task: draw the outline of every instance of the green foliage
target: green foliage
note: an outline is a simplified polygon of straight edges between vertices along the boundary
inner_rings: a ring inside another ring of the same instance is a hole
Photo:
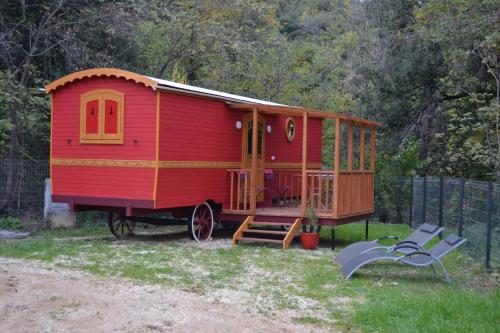
[[[12,72],[8,71],[0,71],[0,156],[5,156],[11,147],[11,140],[14,129],[23,133],[24,141],[39,145],[47,145],[49,141],[49,124],[48,120],[49,108],[49,104],[46,96],[38,91],[36,87],[28,88],[19,84]],[[23,157],[30,157],[31,151],[27,146],[26,149],[22,149]]]
[[[424,160],[420,159],[419,154],[420,147],[419,142],[415,140],[410,142],[407,147],[403,148],[396,154],[391,154],[388,152],[383,152],[379,154],[376,163],[376,168],[380,177],[412,176],[422,173],[424,173],[430,162],[429,160]]]
[[[436,135],[447,144],[447,148],[440,161],[441,167],[447,174],[486,179],[500,179],[500,109],[499,105],[500,79],[500,70],[498,59],[500,37],[497,18],[499,2],[490,0],[475,0],[473,1],[440,1],[427,3],[415,13],[418,19],[416,26],[423,40],[439,43],[447,68],[446,74],[439,77],[439,88],[445,102],[442,106],[449,124]]]
[[[48,154],[48,98],[38,91],[43,84],[70,72],[90,67],[120,67],[149,75],[276,102],[350,114],[384,122],[379,132],[377,150],[385,161],[378,170],[383,172],[396,163],[391,156],[409,153],[418,141],[418,158],[426,162],[411,161],[412,165],[397,166],[402,173],[425,171],[429,174],[491,179],[500,178],[499,93],[500,89],[498,13],[497,0],[460,1],[456,0],[419,1],[415,0],[347,1],[322,0],[304,1],[146,1],[103,1],[81,0],[60,3],[52,0],[44,0],[32,5],[9,6],[8,2],[0,5],[0,34],[6,38],[0,53],[0,156],[46,158]],[[331,121],[325,121],[323,162],[325,167],[332,167],[334,133]],[[402,155],[399,164],[412,160]]]
[[[490,179],[496,177],[492,171],[496,169],[497,157],[491,146],[496,143],[496,135],[494,127],[497,115],[500,111],[495,101],[490,105],[481,107],[474,112],[468,112],[455,108],[448,110],[450,122],[447,129],[451,133],[448,140],[448,155],[449,159],[452,163],[448,166],[446,171],[450,174],[471,178]]]
[[[376,182],[376,198],[379,216],[382,222],[387,222],[390,216],[393,220],[389,222],[401,222],[402,214],[402,207],[400,207],[400,202],[408,202],[408,192],[409,194],[408,184],[404,184],[401,190],[400,177],[405,177],[421,175],[426,175],[427,169],[431,162],[429,159],[423,160],[419,157],[420,146],[418,141],[411,141],[406,148],[400,150],[399,153],[392,155],[387,152],[380,153],[376,162],[376,168],[380,181]],[[391,209],[395,214],[388,213]]]
[[[0,229],[15,230],[19,230],[23,229],[23,225],[21,219],[9,216],[8,216],[6,217],[0,218]]]

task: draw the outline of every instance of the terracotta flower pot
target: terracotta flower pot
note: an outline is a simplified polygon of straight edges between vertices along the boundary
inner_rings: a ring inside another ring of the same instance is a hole
[[[305,249],[312,250],[316,250],[319,243],[319,233],[310,233],[302,232],[300,237],[301,239],[302,247]]]

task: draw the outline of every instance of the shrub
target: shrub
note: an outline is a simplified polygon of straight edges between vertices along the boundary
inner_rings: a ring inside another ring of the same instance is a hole
[[[9,216],[8,216],[6,217],[0,218],[0,229],[16,230],[20,230],[23,229],[23,225],[21,219]]]

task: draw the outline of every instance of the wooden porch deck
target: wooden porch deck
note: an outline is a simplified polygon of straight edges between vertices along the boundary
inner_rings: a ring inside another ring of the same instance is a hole
[[[302,128],[302,160],[299,167],[285,165],[266,165],[265,161],[258,162],[258,153],[254,148],[251,154],[252,160],[251,168],[247,166],[249,154],[240,168],[227,169],[227,182],[226,195],[221,216],[244,221],[248,217],[253,218],[252,223],[269,222],[277,222],[290,224],[298,219],[307,223],[305,212],[312,208],[322,224],[336,225],[366,218],[373,213],[374,203],[375,148],[376,144],[375,129],[379,124],[359,119],[335,117],[335,139],[333,169],[329,170],[312,167],[308,168],[308,117],[316,117],[324,118],[325,114],[321,115],[307,110],[299,114],[293,108],[271,107],[260,105],[238,104],[231,106],[252,113],[254,124],[258,122],[259,113],[295,115],[303,117]],[[341,153],[342,137],[347,133],[347,160],[341,164]],[[252,130],[252,147],[258,147],[257,125]]]
[[[255,215],[258,216],[280,216],[295,217],[299,217],[301,216],[300,207],[296,207],[276,206],[273,206],[269,207],[260,207],[256,208]]]

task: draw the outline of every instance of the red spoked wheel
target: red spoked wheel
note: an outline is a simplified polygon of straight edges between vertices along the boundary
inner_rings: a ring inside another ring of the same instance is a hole
[[[203,202],[205,203],[200,204],[195,207],[191,218],[190,225],[190,229],[192,236],[195,241],[200,242],[207,241],[210,237],[213,229],[214,223],[214,217],[213,210],[207,202]]]
[[[110,212],[108,218],[108,225],[112,234],[116,237],[122,239],[128,237],[134,233],[135,222],[127,219],[123,216],[114,212]]]

